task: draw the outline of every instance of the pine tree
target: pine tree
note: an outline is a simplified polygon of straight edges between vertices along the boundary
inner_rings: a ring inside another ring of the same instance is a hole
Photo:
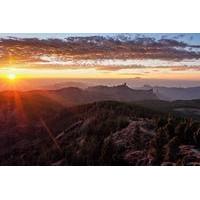
[[[169,116],[167,122],[167,124],[165,126],[165,130],[166,132],[169,137],[169,138],[173,138],[175,135],[175,123],[171,116]]]
[[[176,136],[172,138],[166,146],[166,150],[165,161],[168,162],[175,162],[177,160],[179,149],[180,141],[178,137]]]
[[[135,130],[133,135],[133,139],[134,147],[136,150],[139,150],[143,148],[142,142],[140,126],[137,124],[136,125]]]
[[[177,125],[175,129],[175,135],[179,137],[178,138],[182,141],[180,142],[184,142],[184,138],[185,140],[184,136],[185,130],[187,126],[187,122],[185,121],[186,122],[182,122]]]
[[[200,127],[193,135],[194,144],[198,146],[199,148],[200,146]]]
[[[169,138],[165,130],[166,129],[160,128],[156,134],[154,138],[151,142],[150,147],[150,155],[152,155],[154,159],[154,164],[156,165],[160,165],[162,162],[164,158],[165,154],[165,150],[164,146],[168,143],[168,138]]]

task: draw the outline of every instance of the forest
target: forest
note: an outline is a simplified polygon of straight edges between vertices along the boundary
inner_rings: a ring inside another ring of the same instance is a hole
[[[12,119],[16,122],[9,124],[1,123],[1,134],[0,147],[1,151],[0,158],[0,165],[99,165],[138,165],[142,166],[151,165],[200,165],[200,155],[199,151],[200,145],[200,124],[199,119],[190,117],[181,116],[175,112],[160,110],[154,110],[149,102],[139,102],[132,103],[112,101],[106,101],[98,102],[82,105],[56,109],[54,104],[54,110],[51,109],[52,105],[50,102],[43,107],[41,106],[44,102],[40,99],[36,104],[35,100],[26,105],[26,112],[30,111],[31,114],[24,125],[18,120],[17,116],[12,115]]]

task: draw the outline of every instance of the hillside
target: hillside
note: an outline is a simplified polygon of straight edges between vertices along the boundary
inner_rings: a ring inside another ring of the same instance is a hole
[[[100,102],[72,107],[63,107],[52,100],[44,102],[41,96],[34,96],[31,102],[26,105],[27,100],[24,96],[21,100],[22,105],[25,105],[25,113],[33,113],[27,120],[24,126],[20,125],[22,118],[12,118],[15,116],[12,111],[15,107],[10,107],[10,112],[2,112],[0,116],[6,116],[8,124],[1,124],[0,157],[0,164],[3,165],[199,165],[200,161],[200,155],[199,151],[200,143],[200,127],[199,120],[191,120],[178,117],[172,113],[168,116],[168,111],[164,112],[164,109],[160,111],[156,110],[152,107],[147,107],[149,101],[145,101],[139,105],[138,102],[133,103],[109,101]],[[157,100],[153,105],[159,105]],[[182,101],[181,106],[184,106]]]
[[[121,101],[128,102],[144,100],[152,100],[157,99],[156,95],[154,94],[152,90],[136,90],[132,89],[126,85],[124,83],[123,85],[113,86],[114,87],[102,86],[91,87],[84,89],[83,89],[76,87],[70,87],[53,90],[43,90],[21,91],[11,91],[13,90],[0,92],[0,96],[6,101],[5,99],[7,98],[9,99],[13,99],[17,96],[21,98],[29,99],[29,101],[33,101],[34,98],[37,98],[39,100],[44,100],[44,101],[48,100],[55,103],[59,104],[63,106],[69,106],[85,104],[100,101],[110,100],[115,101]]]
[[[65,99],[64,100],[68,105],[73,105],[90,103],[98,101],[106,101],[104,100],[120,101],[129,102],[141,100],[150,100],[157,99],[156,95],[154,94],[152,90],[145,91],[143,90],[136,90],[129,88],[127,85],[123,84],[125,85],[120,85],[111,87],[105,86],[100,86],[90,87],[85,89],[75,88],[75,87],[59,89],[60,90],[53,90],[47,92],[51,96],[58,96]]]

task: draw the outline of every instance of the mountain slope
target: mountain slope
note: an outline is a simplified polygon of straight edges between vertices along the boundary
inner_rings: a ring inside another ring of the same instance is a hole
[[[110,100],[127,101],[132,102],[130,101],[144,100],[148,100],[157,99],[156,95],[153,92],[153,90],[145,90],[147,91],[141,90],[135,90],[128,87],[125,82],[125,84],[120,85],[112,87],[102,86],[91,87],[86,90],[88,91],[98,93],[102,96],[107,96],[105,97],[109,98],[104,100]]]
[[[82,89],[74,87],[62,88],[63,89],[53,90],[42,90],[26,92],[22,93],[22,94],[29,95],[36,95],[45,96],[45,98],[49,98],[61,104],[61,105],[68,106],[85,104],[100,101],[107,101],[105,100],[118,101],[129,102],[143,100],[153,100],[157,99],[156,95],[154,94],[152,90],[144,91],[146,90],[135,90],[128,87],[127,85],[123,84],[124,85],[113,86],[115,87],[102,86],[90,87],[86,89]]]
[[[200,126],[199,122],[174,118],[152,110],[144,107],[128,103],[112,102],[100,102],[91,104],[67,108],[56,114],[49,120],[43,120],[40,126],[35,126],[31,127],[24,132],[19,132],[19,134],[11,137],[1,135],[0,148],[0,164],[3,165],[199,165],[200,161],[200,153],[199,149],[200,141]]]

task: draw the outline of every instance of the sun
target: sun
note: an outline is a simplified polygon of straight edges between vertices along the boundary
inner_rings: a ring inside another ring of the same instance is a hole
[[[12,73],[9,73],[7,76],[8,79],[11,80],[15,80],[16,78],[16,74]]]

